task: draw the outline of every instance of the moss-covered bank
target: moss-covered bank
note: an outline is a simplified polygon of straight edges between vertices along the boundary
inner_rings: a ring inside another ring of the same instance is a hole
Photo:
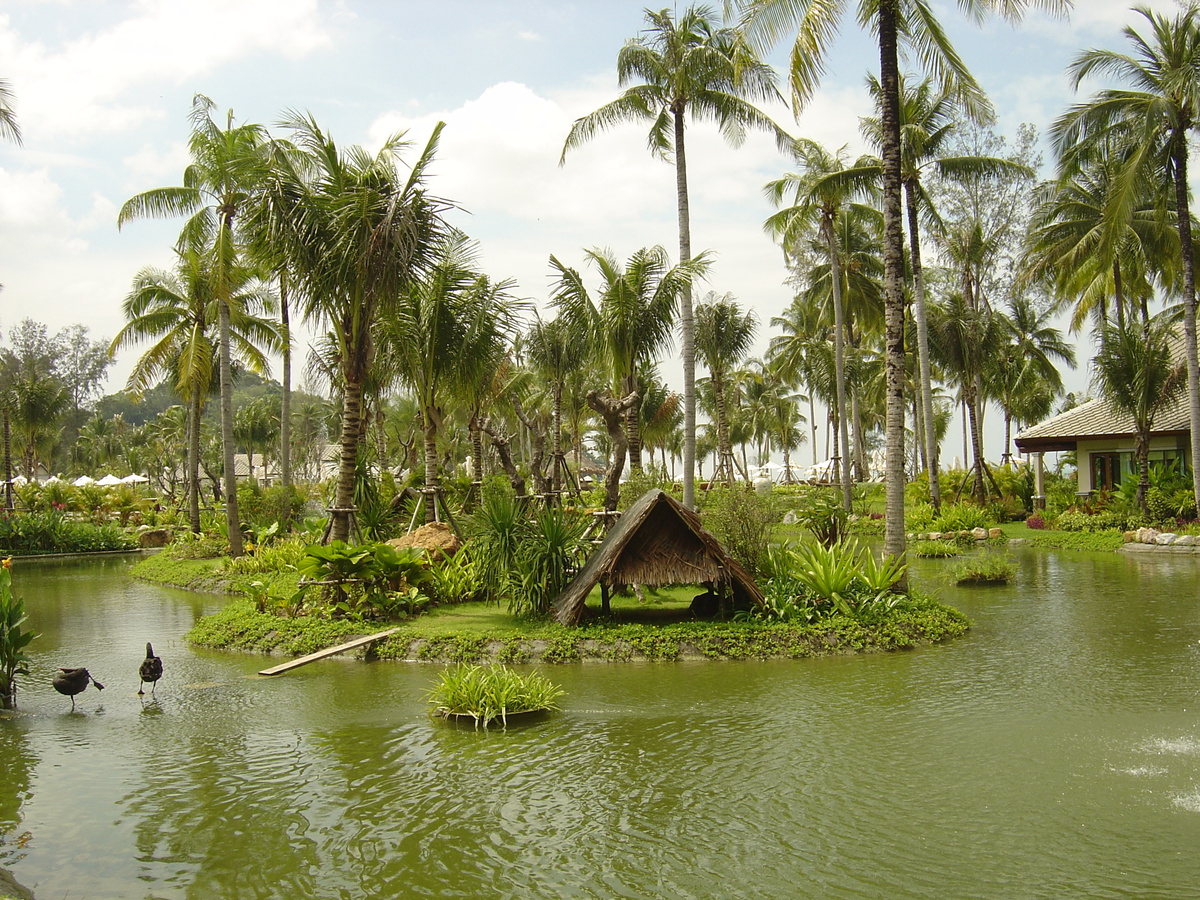
[[[448,620],[442,631],[410,626],[374,644],[373,655],[383,659],[437,662],[475,662],[492,660],[506,663],[646,660],[795,658],[899,650],[950,639],[965,634],[970,624],[960,612],[931,600],[914,598],[872,622],[838,615],[810,624],[767,625],[746,623],[592,624],[573,629],[552,624],[489,632],[455,630]],[[184,638],[199,646],[287,655],[303,655],[379,629],[379,622],[280,617],[257,612],[248,600],[233,600],[220,613],[202,619]]]

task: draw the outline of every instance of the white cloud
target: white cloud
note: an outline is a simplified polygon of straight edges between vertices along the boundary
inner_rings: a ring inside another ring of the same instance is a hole
[[[163,115],[148,96],[134,96],[135,90],[162,84],[179,85],[228,62],[253,54],[280,54],[293,60],[329,44],[330,38],[322,27],[316,0],[207,0],[202,5],[182,0],[141,0],[126,19],[55,45],[17,33],[10,16],[0,16],[0,57],[6,60],[6,75],[16,87],[22,124],[27,134],[46,138],[123,131]],[[46,16],[62,16],[61,10],[47,10]]]

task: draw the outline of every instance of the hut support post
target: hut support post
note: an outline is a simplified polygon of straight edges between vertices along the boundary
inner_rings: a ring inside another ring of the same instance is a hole
[[[601,608],[602,614],[606,616],[610,614],[611,610],[610,603],[610,592],[609,585],[605,582],[602,581],[600,586],[601,588]]]
[[[1044,452],[1038,452],[1034,454],[1035,460],[1034,471],[1035,487],[1033,501],[1033,506],[1035,510],[1044,510],[1046,506],[1045,484],[1044,461]]]

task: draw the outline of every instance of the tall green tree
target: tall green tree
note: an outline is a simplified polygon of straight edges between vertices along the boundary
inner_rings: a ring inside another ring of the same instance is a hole
[[[1119,228],[1130,218],[1129,208],[1141,197],[1138,188],[1149,172],[1163,172],[1174,188],[1174,208],[1179,238],[1182,269],[1181,299],[1185,341],[1193,487],[1195,499],[1200,504],[1200,366],[1198,362],[1196,325],[1197,305],[1188,179],[1189,139],[1200,117],[1200,8],[1190,3],[1170,18],[1144,6],[1134,7],[1150,31],[1144,36],[1130,25],[1122,30],[1132,52],[1126,53],[1097,48],[1085,51],[1070,64],[1068,72],[1076,89],[1087,76],[1111,76],[1131,87],[1100,90],[1086,103],[1075,105],[1054,124],[1052,132],[1059,154],[1067,163],[1086,158],[1115,141],[1128,149],[1110,199],[1109,222]]]
[[[440,480],[437,442],[449,403],[458,398],[468,407],[474,399],[469,394],[483,382],[490,382],[516,329],[516,314],[521,306],[510,293],[511,283],[493,281],[478,269],[478,245],[461,232],[452,229],[432,248],[434,256],[429,270],[415,277],[401,290],[390,326],[382,330],[400,382],[411,390],[420,411],[424,440],[425,488],[437,490]],[[426,520],[433,521],[436,516],[435,496],[426,494]]]
[[[637,373],[642,362],[656,362],[656,354],[670,343],[676,310],[696,277],[702,277],[708,269],[709,259],[705,252],[671,267],[665,249],[657,246],[637,250],[623,267],[609,250],[585,250],[585,255],[600,275],[601,283],[595,300],[589,293],[581,273],[550,256],[550,264],[556,275],[552,300],[576,331],[587,335],[611,376],[613,393],[620,398],[637,392]],[[626,410],[626,439],[631,469],[640,470],[641,461],[638,417]]]
[[[263,146],[266,136],[262,127],[254,124],[235,125],[232,110],[227,115],[223,129],[213,118],[215,103],[199,93],[194,97],[190,118],[192,130],[188,144],[191,161],[184,172],[182,185],[148,190],[127,200],[118,213],[118,227],[136,218],[189,215],[177,246],[203,246],[211,257],[209,262],[218,316],[218,339],[223,479],[227,529],[231,555],[236,558],[242,554],[242,532],[237,507],[232,395],[231,301],[235,291],[235,270],[239,267],[240,241],[235,229],[249,197],[265,172]]]
[[[586,363],[588,352],[586,334],[573,331],[566,319],[561,316],[546,322],[537,317],[526,335],[525,347],[530,365],[549,384],[552,404],[551,449],[553,459],[551,477],[552,490],[558,491],[562,488],[563,436],[563,396],[571,376]]]
[[[1128,323],[1122,328],[1111,325],[1101,330],[1100,348],[1093,362],[1093,370],[1098,384],[1106,399],[1118,410],[1132,417],[1135,431],[1135,458],[1139,476],[1136,497],[1140,509],[1145,513],[1148,482],[1148,462],[1150,434],[1157,415],[1175,401],[1186,386],[1186,375],[1172,353],[1172,324],[1164,317],[1156,317],[1144,327],[1136,323]]]
[[[943,181],[975,182],[994,176],[1013,175],[1030,178],[1033,172],[1021,163],[1001,157],[962,152],[951,143],[960,122],[954,97],[949,90],[937,88],[929,78],[916,83],[901,76],[899,108],[902,171],[901,177],[907,226],[913,317],[917,342],[918,386],[922,422],[934,422],[932,379],[928,340],[928,324],[920,238],[922,221],[927,229],[940,230],[942,223],[924,180],[925,175],[932,174]],[[931,429],[923,429],[920,437],[930,488],[930,502],[936,509],[940,504],[937,439]],[[862,130],[878,149],[882,145],[881,119],[877,116],[863,119]],[[868,76],[868,85],[877,105],[881,102],[882,89],[878,79]]]
[[[843,295],[846,270],[838,237],[838,231],[854,198],[869,181],[870,160],[860,160],[853,166],[848,166],[841,151],[833,153],[815,142],[802,139],[795,143],[794,154],[803,167],[802,173],[789,173],[765,186],[766,195],[779,207],[790,194],[792,205],[784,207],[767,219],[765,227],[777,236],[787,252],[794,254],[798,243],[808,238],[808,232],[815,227],[828,260],[828,284],[832,302],[835,375],[835,396],[841,453],[835,453],[835,478],[841,485],[843,507],[849,512],[852,501],[851,489],[849,423],[845,368],[846,314]]]
[[[1028,296],[1022,295],[1009,299],[1007,312],[999,314],[998,323],[1004,350],[992,357],[987,378],[988,391],[1001,408],[1005,421],[1003,460],[1007,462],[1010,458],[1011,427],[1014,419],[1021,423],[1032,422],[1049,414],[1053,399],[1062,392],[1063,384],[1059,364],[1074,368],[1076,363],[1074,346],[1051,323],[1053,312],[1050,308],[1039,309]]]
[[[882,190],[883,194],[886,400],[885,553],[901,558],[904,552],[904,358],[903,225],[900,213],[902,181],[899,50],[907,47],[939,84],[950,90],[969,115],[985,117],[989,111],[982,91],[955,51],[926,0],[858,0],[857,19],[875,33],[880,53]],[[824,71],[824,59],[847,5],[847,0],[743,0],[739,4],[751,36],[772,44],[794,26],[797,32],[790,56],[789,82],[796,111],[810,100]],[[960,7],[976,17],[993,8],[1011,20],[1019,19],[1027,7],[1038,6],[1054,11],[1069,9],[1070,0],[960,0]]]
[[[782,333],[772,337],[768,350],[767,361],[774,376],[790,386],[804,385],[808,396],[813,465],[818,464],[817,447],[817,420],[815,412],[815,399],[821,399],[829,409],[834,409],[834,397],[833,354],[826,321],[816,305],[797,296],[780,316],[771,318],[771,327],[780,329]]]
[[[110,356],[122,349],[144,343],[149,344],[133,365],[126,388],[139,396],[166,378],[187,409],[187,442],[185,483],[188,497],[189,525],[195,534],[200,532],[199,495],[200,435],[204,407],[212,387],[214,372],[219,365],[219,355],[214,338],[218,320],[216,289],[209,255],[195,246],[178,248],[176,266],[170,271],[148,266],[137,273],[121,308],[126,321],[109,346]],[[280,337],[271,322],[252,313],[266,304],[267,292],[251,271],[240,265],[230,273],[230,340],[236,355],[253,371],[264,373],[270,368],[264,351],[278,347]]]
[[[715,402],[717,419],[718,459],[714,480],[724,479],[731,483],[733,479],[733,460],[727,421],[726,395],[729,373],[739,365],[752,348],[757,327],[757,318],[752,311],[743,311],[731,292],[719,296],[710,291],[705,300],[696,307],[696,341],[699,352],[709,370]]]
[[[1059,178],[1038,185],[1021,256],[1019,286],[1038,285],[1054,296],[1059,310],[1071,312],[1070,329],[1079,331],[1090,314],[1101,328],[1113,321],[1120,329],[1131,312],[1146,310],[1147,301],[1155,294],[1155,279],[1171,285],[1178,281],[1178,234],[1168,201],[1161,194],[1170,186],[1144,177],[1137,185],[1138,202],[1123,204],[1122,214],[1128,216],[1119,230],[1109,221],[1124,155],[1121,145],[1116,144],[1060,174]]]
[[[20,145],[22,141],[21,131],[15,112],[15,95],[8,81],[0,78],[0,137],[6,138]],[[5,503],[5,509],[12,509],[12,487],[10,398],[0,398],[0,409],[2,409],[2,420],[0,426],[2,430]]]
[[[440,122],[403,177],[397,167],[408,144],[401,135],[392,135],[374,155],[357,146],[341,149],[310,115],[289,114],[283,123],[291,134],[291,146],[272,155],[271,178],[279,184],[275,202],[255,205],[250,224],[255,233],[273,234],[292,274],[298,307],[306,320],[329,330],[342,400],[339,462],[330,535],[335,540],[349,539],[361,432],[364,384],[372,374],[376,353],[374,328],[397,315],[401,294],[433,266],[444,230],[442,214],[450,205],[429,193],[424,182],[443,126]]]
[[[676,20],[670,9],[644,11],[648,27],[643,35],[627,41],[617,56],[618,84],[628,86],[620,97],[575,121],[564,144],[561,162],[568,151],[592,138],[597,133],[624,122],[649,122],[649,144],[652,154],[675,163],[680,263],[692,258],[685,133],[688,120],[713,121],[732,145],[740,145],[749,127],[772,132],[782,150],[791,142],[786,133],[754,105],[755,101],[770,101],[779,96],[774,69],[760,60],[737,29],[718,26],[715,11],[705,6],[691,6]],[[680,296],[681,355],[684,369],[684,417],[683,504],[694,508],[695,433],[695,351],[691,288]]]

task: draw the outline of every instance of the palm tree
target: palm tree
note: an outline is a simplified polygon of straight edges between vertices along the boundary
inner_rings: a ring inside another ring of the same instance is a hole
[[[218,316],[216,291],[210,257],[194,246],[177,248],[177,262],[174,272],[149,266],[138,272],[122,307],[126,323],[110,343],[109,353],[147,341],[152,342],[136,362],[128,378],[127,389],[138,395],[157,384],[164,375],[170,378],[174,390],[187,406],[188,435],[185,479],[188,495],[189,525],[195,534],[200,532],[199,495],[200,425],[205,401],[211,390],[216,348],[211,336]],[[230,274],[230,338],[239,359],[243,359],[251,370],[264,374],[269,368],[263,349],[276,349],[281,338],[271,322],[251,314],[250,310],[265,305],[266,290],[245,267],[235,267]]]
[[[1151,30],[1148,39],[1128,25],[1122,32],[1132,46],[1132,55],[1099,49],[1084,51],[1067,69],[1076,88],[1089,75],[1108,75],[1132,85],[1134,89],[1107,89],[1097,92],[1089,102],[1075,105],[1056,122],[1051,132],[1061,157],[1068,162],[1086,158],[1115,141],[1127,149],[1110,201],[1109,222],[1119,228],[1128,220],[1142,193],[1137,189],[1149,172],[1164,173],[1174,187],[1174,202],[1182,265],[1182,298],[1191,442],[1191,462],[1194,498],[1200,504],[1200,367],[1197,356],[1196,329],[1197,305],[1188,182],[1189,133],[1197,127],[1200,109],[1200,8],[1188,4],[1171,19],[1146,7],[1135,7]]]
[[[974,483],[973,492],[976,501],[981,504],[986,502],[984,483],[984,460],[980,422],[983,397],[983,376],[989,361],[1002,352],[1002,338],[996,315],[971,303],[962,293],[956,292],[940,304],[931,307],[931,333],[934,339],[932,349],[935,357],[958,384],[962,401],[967,411]]]
[[[552,456],[551,487],[556,492],[561,489],[564,463],[562,440],[562,415],[564,390],[571,374],[581,368],[586,361],[588,348],[585,335],[573,332],[565,318],[560,316],[545,323],[538,317],[526,335],[525,346],[530,366],[549,384],[552,404],[551,447]]]
[[[235,439],[246,450],[249,480],[254,481],[254,458],[256,451],[261,457],[265,474],[267,467],[267,461],[271,446],[278,444],[280,426],[278,404],[266,397],[260,397],[242,406],[235,415],[234,427]]]
[[[340,540],[349,539],[362,419],[363,391],[375,360],[374,326],[395,316],[401,293],[432,265],[443,230],[441,215],[450,205],[427,193],[423,181],[443,126],[440,122],[404,178],[397,170],[401,152],[409,146],[400,135],[391,136],[374,156],[356,146],[343,151],[310,115],[289,114],[283,124],[291,131],[294,150],[275,153],[272,167],[273,201],[254,208],[250,223],[254,233],[275,235],[292,276],[301,314],[307,320],[329,328],[342,398],[340,457],[331,518],[330,538]]]
[[[904,359],[903,226],[900,214],[902,179],[899,48],[904,43],[942,86],[950,90],[967,114],[982,118],[989,112],[983,93],[947,39],[925,0],[859,0],[857,18],[875,32],[880,53],[882,190],[884,226],[883,251],[884,260],[886,405],[885,554],[901,557],[905,551],[904,514]],[[795,24],[797,31],[790,58],[789,82],[796,112],[810,99],[824,70],[824,58],[846,7],[847,0],[742,0],[740,4],[750,34],[771,44]],[[1017,20],[1028,5],[1058,11],[1069,8],[1070,0],[960,0],[960,7],[977,16],[987,9],[997,9],[1008,19]]]
[[[757,325],[757,320],[752,310],[744,313],[730,292],[718,297],[714,292],[710,292],[696,310],[696,345],[710,373],[715,402],[718,446],[718,460],[714,480],[724,479],[731,483],[733,479],[733,459],[728,430],[726,400],[727,378],[730,371],[738,366],[752,348]]]
[[[1030,421],[1048,414],[1053,398],[1061,393],[1063,384],[1057,363],[1075,368],[1075,349],[1050,322],[1053,314],[1052,309],[1039,310],[1027,296],[1017,296],[1009,300],[1007,314],[998,313],[997,320],[1005,347],[1003,352],[991,357],[991,371],[987,380],[989,391],[1001,407],[1005,420],[1005,438],[1002,459],[1007,462],[1011,455],[1009,451],[1012,420]],[[1041,411],[1040,416],[1029,415],[1030,408]]]
[[[707,254],[703,253],[671,267],[665,250],[658,246],[636,250],[623,268],[610,250],[585,250],[586,258],[597,268],[601,278],[598,300],[593,301],[579,272],[551,256],[550,263],[558,277],[553,292],[553,301],[576,332],[588,335],[591,346],[597,349],[612,377],[614,393],[621,398],[637,391],[637,370],[643,362],[653,362],[656,354],[669,344],[676,309],[695,278],[705,275],[709,262]],[[632,469],[640,471],[641,461],[638,417],[630,413],[626,419],[629,460]]]
[[[516,313],[520,306],[509,293],[511,282],[494,282],[477,270],[478,246],[459,231],[452,230],[433,248],[434,258],[428,271],[412,279],[399,295],[394,315],[381,336],[396,367],[397,379],[412,391],[421,415],[424,438],[425,485],[428,492],[439,488],[437,441],[447,401],[455,397],[469,400],[468,392],[495,371],[516,328]],[[435,494],[426,493],[426,521],[436,519]]]
[[[7,400],[11,405],[11,427],[20,444],[26,478],[34,479],[39,459],[49,462],[58,433],[58,422],[70,406],[69,392],[55,375],[48,361],[17,358],[10,349],[0,350],[0,369],[5,375]]]
[[[1172,326],[1166,317],[1157,317],[1144,326],[1128,322],[1123,329],[1112,325],[1102,329],[1099,351],[1093,361],[1094,373],[1098,384],[1107,400],[1118,410],[1133,418],[1135,431],[1135,458],[1139,474],[1136,498],[1142,513],[1146,512],[1146,493],[1148,485],[1148,457],[1150,433],[1157,414],[1176,400],[1186,384],[1185,375],[1171,353]]]
[[[1159,195],[1168,186],[1145,177],[1137,187],[1141,199],[1124,207],[1128,217],[1119,230],[1109,220],[1124,154],[1118,143],[1062,173],[1057,180],[1038,185],[1020,263],[1019,285],[1045,284],[1063,309],[1072,308],[1071,330],[1078,330],[1091,313],[1101,327],[1108,325],[1110,313],[1118,327],[1123,327],[1128,307],[1145,309],[1146,301],[1153,296],[1155,274],[1163,273],[1167,283],[1177,282],[1178,232],[1169,218],[1169,204]]]
[[[832,348],[826,336],[828,331],[825,320],[817,306],[796,297],[782,315],[771,319],[771,327],[781,329],[783,333],[772,338],[768,349],[767,360],[773,374],[785,384],[792,386],[803,384],[807,392],[810,412],[809,419],[812,432],[812,464],[817,465],[817,419],[815,413],[815,400],[820,398],[830,410],[834,410],[834,369]]]
[[[936,89],[931,80],[925,79],[914,85],[901,75],[899,108],[902,170],[901,174],[909,242],[909,260],[913,302],[913,317],[917,341],[919,376],[918,381],[921,421],[934,420],[926,306],[920,238],[920,223],[923,219],[928,227],[939,228],[942,223],[922,182],[922,175],[929,170],[942,179],[961,181],[1010,172],[1032,178],[1033,173],[1025,165],[998,157],[967,155],[948,155],[949,144],[958,123],[956,106],[950,90]],[[938,476],[938,446],[932,431],[925,430],[921,437],[930,486],[930,502],[936,508],[940,506],[940,486]],[[882,125],[879,117],[868,117],[862,121],[862,131],[879,149],[882,145]],[[883,89],[875,76],[868,76],[868,87],[879,106]]]
[[[680,263],[688,262],[692,257],[685,140],[687,116],[714,121],[730,144],[740,145],[748,127],[772,132],[782,150],[791,140],[772,120],[753,105],[753,100],[768,101],[779,97],[773,68],[759,60],[738,30],[716,26],[716,14],[711,8],[692,6],[675,21],[670,10],[644,11],[649,26],[645,36],[627,41],[617,56],[618,84],[630,85],[620,97],[575,121],[565,141],[560,164],[569,150],[584,143],[597,133],[624,122],[650,122],[649,146],[655,155],[675,162]],[[683,505],[694,509],[695,427],[695,351],[691,288],[680,296],[681,355],[684,369],[684,414]]]
[[[0,137],[6,138],[19,145],[23,142],[19,124],[17,120],[14,107],[15,101],[15,95],[9,82],[5,79],[0,79]]]
[[[204,246],[211,255],[209,264],[218,314],[218,335],[222,456],[227,529],[231,557],[242,555],[242,535],[237,506],[234,454],[232,392],[231,304],[235,286],[234,272],[238,265],[239,245],[235,227],[249,195],[264,172],[263,144],[266,132],[255,124],[234,126],[232,109],[223,129],[212,119],[215,103],[199,93],[194,98],[190,116],[192,131],[189,140],[190,165],[185,169],[182,186],[157,188],[138,194],[126,201],[118,215],[118,227],[139,216],[166,217],[190,213],[177,246]]]
[[[795,142],[795,156],[806,170],[801,174],[789,173],[765,186],[765,193],[778,207],[789,193],[794,203],[767,218],[765,228],[779,237],[786,251],[794,252],[795,245],[814,224],[819,233],[828,257],[834,324],[835,396],[840,426],[840,445],[843,458],[835,458],[835,476],[841,484],[843,505],[846,511],[850,510],[852,501],[849,463],[849,423],[846,415],[845,342],[846,337],[845,310],[843,298],[844,272],[837,236],[837,226],[852,198],[865,180],[854,175],[854,170],[862,168],[861,163],[848,169],[841,151],[831,153],[815,142],[802,139]]]

